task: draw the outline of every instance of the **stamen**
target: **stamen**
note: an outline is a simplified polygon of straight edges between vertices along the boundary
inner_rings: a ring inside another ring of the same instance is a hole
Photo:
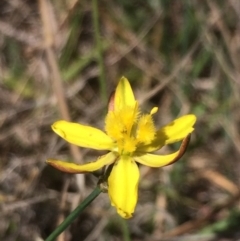
[[[147,114],[149,115],[143,115],[139,120],[137,130],[136,137],[138,141],[138,142],[146,144],[150,144],[153,139],[154,139],[156,132],[155,126],[152,118],[151,114]]]

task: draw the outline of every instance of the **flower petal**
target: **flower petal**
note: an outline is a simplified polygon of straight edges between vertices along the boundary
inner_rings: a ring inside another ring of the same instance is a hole
[[[100,158],[93,162],[91,162],[81,165],[69,162],[62,161],[53,159],[49,159],[45,162],[48,162],[46,163],[61,171],[69,173],[81,173],[92,172],[97,170],[103,167],[103,166],[112,164],[115,160],[116,159],[116,155],[113,153],[112,152],[100,157]]]
[[[147,166],[152,167],[159,167],[166,166],[172,164],[177,161],[182,157],[186,150],[190,140],[190,133],[182,142],[182,143],[178,151],[168,155],[164,155],[146,154],[137,156],[133,156],[135,161]]]
[[[135,161],[147,166],[152,167],[160,167],[172,164],[175,161],[173,161],[178,155],[178,150],[177,152],[167,155],[163,155],[147,154],[137,157],[134,158]]]
[[[82,125],[77,123],[73,123],[62,120],[55,122],[52,126],[53,131],[67,141],[71,143],[79,146],[84,147],[100,150],[110,150],[113,144],[113,142],[111,138],[107,136],[104,132],[98,129],[88,126]]]
[[[194,130],[193,125],[195,124],[196,120],[196,116],[191,114],[190,115],[186,115],[179,118],[164,126],[160,129],[157,132],[156,137],[151,144],[144,146],[140,146],[137,151],[146,152],[151,152],[155,151],[159,149],[163,146],[169,144],[177,142],[183,139]]]
[[[164,145],[177,142],[183,139],[184,138],[194,130],[193,125],[195,124],[196,120],[196,116],[194,115],[186,115],[176,119],[167,125],[163,127],[158,131],[157,132],[157,138],[162,139],[160,138],[164,139]],[[162,136],[164,137],[166,138],[162,138]]]
[[[126,156],[122,156],[114,165],[112,170],[108,179],[108,186],[109,184],[108,192],[111,200],[111,204],[116,207],[118,214],[123,217],[127,219],[131,217],[134,210],[137,202],[138,190],[139,174],[139,170],[137,165],[131,157]]]
[[[127,106],[134,107],[136,103],[136,102],[132,89],[128,80],[124,77],[123,76],[120,80],[118,85],[117,86],[114,97],[114,110],[120,110]]]

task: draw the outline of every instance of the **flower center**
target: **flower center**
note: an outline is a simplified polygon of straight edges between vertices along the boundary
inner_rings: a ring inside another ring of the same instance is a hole
[[[152,116],[157,111],[157,107],[153,108],[150,114],[141,114],[138,108],[138,103],[136,102],[135,106],[127,106],[119,110],[115,110],[109,111],[106,117],[105,122],[105,129],[108,135],[114,140],[116,144],[116,148],[117,152],[121,155],[130,155],[136,150],[139,145],[146,145],[151,143],[155,136],[156,132],[155,126],[153,121]]]

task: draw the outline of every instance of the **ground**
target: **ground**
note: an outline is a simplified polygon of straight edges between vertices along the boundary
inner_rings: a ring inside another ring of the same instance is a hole
[[[239,199],[240,175],[240,77],[240,6],[238,0],[222,1],[212,0],[194,1],[120,1],[98,1],[98,9],[95,1],[64,0],[56,1],[41,0],[35,1],[13,0],[1,0],[0,5],[0,209],[0,241],[31,241],[44,240],[54,229],[97,185],[99,172],[94,174],[76,175],[64,174],[48,166],[44,161],[48,158],[57,158],[79,162],[86,162],[98,157],[99,152],[70,146],[52,131],[51,124],[60,119],[67,119],[77,122],[103,128],[108,98],[122,75],[128,78],[136,96],[145,112],[150,111],[153,106],[159,106],[159,112],[153,116],[157,127],[161,126],[182,115],[191,113],[197,115],[197,122],[187,151],[183,157],[174,165],[155,170],[140,165],[141,179],[139,187],[139,201],[133,218],[127,221],[120,218],[112,207],[106,193],[102,193],[56,241],[96,240],[153,241],[187,240],[222,241],[240,240],[240,204]],[[163,148],[160,153],[168,153],[177,149],[180,145],[172,145]]]

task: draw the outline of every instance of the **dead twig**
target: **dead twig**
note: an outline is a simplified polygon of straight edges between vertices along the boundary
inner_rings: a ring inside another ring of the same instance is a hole
[[[39,9],[41,17],[43,28],[43,35],[45,46],[46,57],[52,77],[52,81],[53,91],[57,99],[58,107],[61,117],[62,118],[68,121],[71,121],[69,110],[67,104],[64,90],[63,83],[58,65],[56,56],[53,48],[54,44],[54,40],[53,31],[51,27],[52,20],[54,19],[49,0],[39,0]],[[70,182],[68,178],[65,181],[61,194],[61,199],[59,209],[60,207],[60,211],[64,209],[65,204],[67,195],[66,195]],[[70,152],[72,156],[75,161],[80,162],[81,158],[81,155],[78,148],[76,146],[69,144]],[[60,212],[58,219],[58,224],[62,223],[64,217]],[[82,175],[81,182],[81,192],[84,192],[84,178]],[[64,241],[65,234],[63,233],[58,237],[58,241]]]

